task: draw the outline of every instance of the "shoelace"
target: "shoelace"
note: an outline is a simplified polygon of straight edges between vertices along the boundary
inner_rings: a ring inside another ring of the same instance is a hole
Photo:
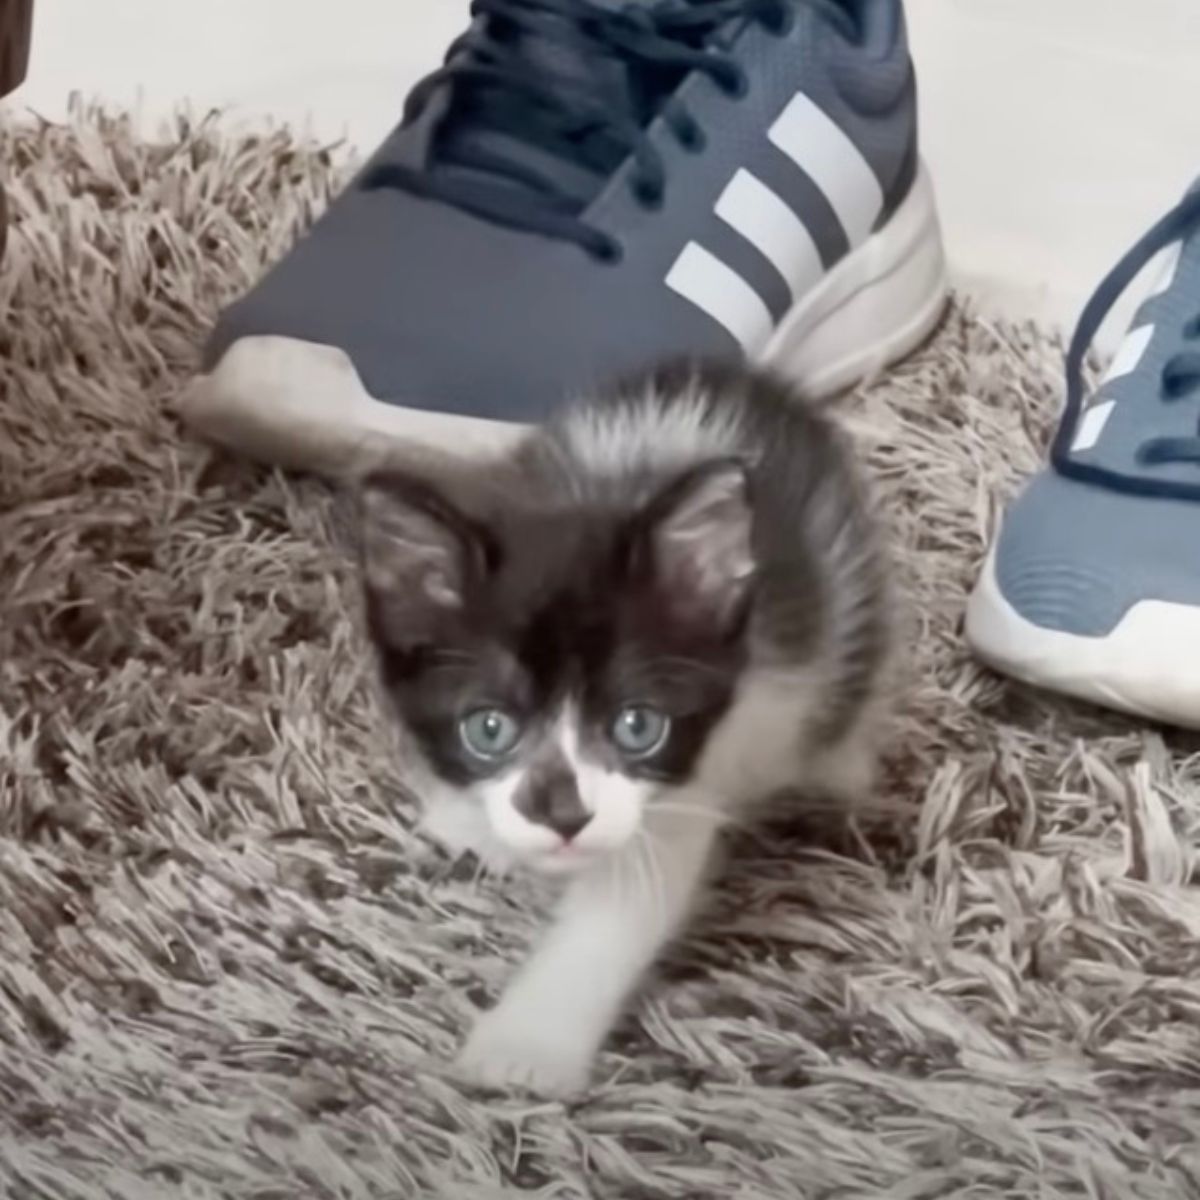
[[[472,0],[472,17],[486,19],[452,44],[443,66],[416,85],[405,106],[405,121],[415,119],[438,90],[450,88],[450,106],[423,169],[384,163],[363,182],[366,188],[396,188],[447,203],[495,223],[576,243],[601,260],[616,261],[621,253],[619,242],[580,218],[590,198],[506,148],[450,141],[466,124],[536,150],[538,154],[586,168],[601,186],[604,177],[627,157],[633,160],[630,185],[637,202],[649,209],[662,205],[667,181],[663,160],[646,132],[650,119],[661,116],[683,148],[699,153],[705,146],[704,130],[671,92],[689,71],[703,71],[733,98],[743,95],[750,84],[738,62],[723,49],[718,36],[732,21],[756,21],[777,36],[787,36],[795,17],[794,0],[643,0],[614,9],[585,0]],[[568,55],[573,71],[557,72],[531,62],[527,49],[532,42]],[[806,0],[828,9],[829,18],[844,25],[851,20],[837,0]],[[620,71],[627,84],[613,97],[613,70]]]
[[[1067,393],[1065,412],[1052,447],[1051,459],[1062,474],[1109,484],[1140,494],[1180,496],[1186,494],[1200,498],[1200,487],[1163,479],[1125,475],[1078,462],[1070,452],[1075,430],[1086,401],[1085,359],[1108,312],[1154,255],[1200,230],[1200,189],[1190,193],[1131,248],[1101,283],[1082,314],[1068,350],[1066,365]],[[1181,330],[1185,340],[1195,343],[1197,348],[1176,353],[1164,365],[1161,373],[1159,398],[1165,405],[1200,396],[1200,296],[1197,311]],[[1143,442],[1136,453],[1140,462],[1148,466],[1177,463],[1200,463],[1200,417],[1196,435],[1152,437]]]

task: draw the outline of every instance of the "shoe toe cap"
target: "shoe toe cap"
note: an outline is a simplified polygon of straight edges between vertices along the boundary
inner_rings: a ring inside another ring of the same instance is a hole
[[[1200,504],[1111,492],[1045,470],[1031,481],[1006,514],[994,553],[995,580],[1007,603],[1023,618],[1044,629],[1099,639],[1110,635],[1139,602],[1153,601],[1200,606],[1200,555],[1194,552],[1200,527]]]

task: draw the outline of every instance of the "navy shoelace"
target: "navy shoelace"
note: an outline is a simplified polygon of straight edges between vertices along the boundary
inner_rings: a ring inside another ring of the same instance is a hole
[[[1200,190],[1189,193],[1130,250],[1102,282],[1084,310],[1068,350],[1066,365],[1067,393],[1065,412],[1052,448],[1051,459],[1061,473],[1145,495],[1200,497],[1200,487],[1163,479],[1129,476],[1079,462],[1072,457],[1071,447],[1077,423],[1084,410],[1086,398],[1085,359],[1106,316],[1137,275],[1156,254],[1200,230]],[[1194,343],[1197,349],[1180,351],[1167,360],[1161,372],[1159,398],[1164,405],[1200,397],[1200,300],[1197,296],[1197,314],[1188,320],[1181,333],[1185,340]],[[1185,463],[1200,464],[1200,416],[1195,436],[1168,436],[1149,438],[1138,447],[1137,458],[1144,466]]]
[[[650,209],[661,205],[667,183],[663,160],[646,131],[651,120],[660,116],[684,148],[698,153],[705,146],[705,132],[672,93],[688,72],[702,71],[733,98],[744,94],[750,82],[721,39],[731,22],[754,21],[776,35],[786,36],[794,19],[795,0],[644,0],[612,8],[587,0],[473,0],[471,11],[477,24],[451,45],[444,65],[416,85],[405,107],[405,121],[416,119],[436,93],[449,89],[448,109],[433,139],[427,162],[420,169],[382,164],[363,182],[366,188],[396,188],[446,203],[498,224],[576,243],[601,260],[616,261],[622,251],[613,238],[580,217],[607,177],[625,158],[633,159],[630,185],[637,202]],[[852,20],[839,0],[806,0],[827,9],[829,18],[854,32]]]

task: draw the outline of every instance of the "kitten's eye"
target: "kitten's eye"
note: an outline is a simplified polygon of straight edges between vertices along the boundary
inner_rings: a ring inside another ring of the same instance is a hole
[[[474,711],[461,720],[459,726],[460,737],[466,749],[478,758],[492,760],[504,757],[514,749],[520,740],[522,731],[519,723],[512,715],[498,708],[487,708]]]
[[[624,708],[618,713],[611,730],[612,741],[628,756],[640,758],[649,757],[660,749],[666,741],[670,730],[670,718],[657,709],[644,705],[632,705]]]

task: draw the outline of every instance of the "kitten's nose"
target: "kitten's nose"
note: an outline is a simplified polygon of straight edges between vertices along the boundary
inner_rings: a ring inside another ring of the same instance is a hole
[[[566,813],[561,814],[546,821],[547,825],[561,836],[566,841],[570,841],[590,823],[591,815],[580,808],[578,812]]]
[[[516,801],[516,808],[530,820],[543,825],[557,833],[566,841],[573,840],[589,823],[593,815],[583,806],[573,773],[564,770],[547,772],[532,780],[531,785]]]

